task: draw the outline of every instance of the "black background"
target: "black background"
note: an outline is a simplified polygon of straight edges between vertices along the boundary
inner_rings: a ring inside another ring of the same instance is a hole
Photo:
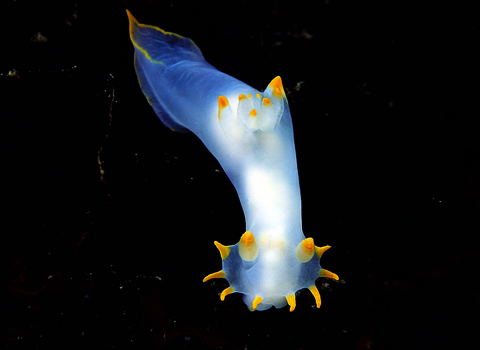
[[[479,303],[477,261],[479,251],[480,153],[477,128],[479,16],[478,4],[461,2],[279,1],[166,1],[106,1],[96,4],[79,1],[18,1],[3,2],[0,58],[2,171],[1,196],[3,204],[1,225],[2,289],[0,347],[4,349],[164,348],[169,349],[416,349],[463,348],[474,336]],[[273,77],[280,75],[288,94],[295,133],[302,198],[304,232],[318,244],[333,246],[322,258],[322,266],[340,275],[340,282],[323,279],[316,281],[322,296],[321,309],[313,308],[314,300],[308,291],[297,292],[297,308],[292,314],[286,309],[250,313],[237,293],[221,302],[217,294],[227,286],[224,280],[202,283],[204,276],[221,268],[220,257],[212,241],[235,244],[244,230],[244,217],[234,189],[214,158],[192,134],[173,133],[161,124],[139,89],[133,66],[133,49],[128,37],[127,7],[139,21],[192,38],[212,65],[258,89],[264,89]]]

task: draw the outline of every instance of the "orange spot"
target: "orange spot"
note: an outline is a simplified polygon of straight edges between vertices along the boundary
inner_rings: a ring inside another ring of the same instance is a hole
[[[271,106],[271,102],[270,99],[266,98],[263,98],[263,105],[268,107]]]
[[[314,249],[314,242],[312,238],[310,237],[302,241],[303,248],[304,248],[306,252],[312,253]]]
[[[260,303],[261,303],[262,299],[260,296],[256,296],[254,300],[253,299],[252,308],[254,311]]]
[[[281,98],[282,96],[282,94],[280,88],[275,88],[273,91],[272,95],[278,98]]]
[[[229,106],[229,104],[228,99],[224,96],[219,96],[218,98],[218,102],[220,109],[222,109]]]
[[[273,89],[278,88],[281,90],[283,90],[283,86],[282,81],[280,77],[281,76],[277,76],[271,81],[270,85]]]
[[[248,98],[252,98],[252,95],[250,94],[247,95]]]
[[[246,231],[242,236],[240,240],[243,244],[244,243],[247,247],[253,244],[255,240],[253,235],[252,232],[248,231]]]
[[[254,236],[250,231],[246,231],[241,237],[238,246],[238,250],[240,255],[243,260],[247,261],[251,261],[255,260],[258,254],[258,246],[255,240]]]
[[[256,117],[257,115],[257,113],[255,109],[252,109],[249,114],[251,117]]]
[[[315,247],[314,242],[312,238],[306,238],[297,246],[296,255],[298,261],[303,263],[307,262],[311,260],[314,254]]]
[[[239,97],[239,101],[241,101],[245,99],[247,97],[243,94],[240,94]]]

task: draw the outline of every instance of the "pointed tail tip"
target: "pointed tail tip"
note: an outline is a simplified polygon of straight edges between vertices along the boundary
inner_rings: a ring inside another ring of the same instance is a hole
[[[135,17],[133,15],[127,8],[126,11],[130,24],[131,23],[139,24],[139,23]]]

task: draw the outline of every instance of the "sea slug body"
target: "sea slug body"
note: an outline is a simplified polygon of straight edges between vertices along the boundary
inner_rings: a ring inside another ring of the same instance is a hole
[[[246,229],[237,244],[228,246],[215,242],[222,259],[222,269],[205,277],[204,282],[214,278],[226,278],[230,286],[221,293],[221,301],[230,293],[244,293],[243,300],[250,310],[266,310],[273,306],[278,308],[289,305],[291,312],[296,308],[295,292],[307,287],[315,297],[317,308],[322,303],[315,282],[318,277],[326,277],[338,280],[338,275],[320,267],[320,257],[330,246],[316,247],[312,238],[305,238],[302,230],[300,190],[291,117],[287,100],[280,77],[273,78],[263,93],[232,77],[219,71],[206,62],[200,50],[190,39],[164,31],[158,27],[141,24],[127,11],[130,23],[130,36],[135,52],[135,67],[141,89],[161,121],[168,127],[176,131],[191,131],[201,140],[218,161],[236,189],[245,215]]]

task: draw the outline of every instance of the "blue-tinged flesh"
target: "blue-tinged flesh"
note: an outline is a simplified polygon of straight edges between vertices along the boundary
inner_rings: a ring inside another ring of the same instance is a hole
[[[222,300],[230,293],[243,293],[245,302],[250,310],[266,310],[273,305],[278,308],[288,304],[291,312],[296,307],[295,291],[305,288],[310,288],[320,308],[320,296],[314,282],[319,277],[339,278],[334,274],[320,267],[320,257],[330,246],[316,247],[312,238],[305,239],[302,229],[300,192],[292,124],[289,108],[280,77],[274,78],[263,93],[216,69],[205,61],[200,50],[191,40],[153,26],[141,24],[127,11],[130,22],[130,36],[135,49],[135,67],[142,90],[158,116],[166,126],[176,131],[190,131],[196,134],[217,159],[237,190],[246,220],[246,230],[236,245],[227,246],[214,242],[221,254],[223,266],[221,271],[206,276],[204,281],[214,278],[226,278],[230,285],[221,295]]]

